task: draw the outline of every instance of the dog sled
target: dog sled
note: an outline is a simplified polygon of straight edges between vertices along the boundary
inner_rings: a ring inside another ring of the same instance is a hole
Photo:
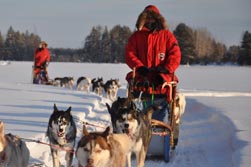
[[[169,162],[171,157],[172,152],[174,151],[178,141],[178,136],[177,136],[179,132],[178,128],[178,124],[176,124],[175,112],[176,102],[175,97],[176,99],[176,94],[177,86],[178,82],[173,73],[172,81],[157,85],[153,84],[153,81],[149,81],[146,77],[137,77],[135,69],[131,72],[131,77],[132,78],[128,79],[128,74],[126,78],[128,82],[128,98],[134,101],[135,105],[141,110],[145,107],[152,105],[162,105],[163,108],[161,112],[163,113],[153,115],[151,123],[152,131],[152,136],[151,141],[148,148],[147,157],[149,158],[153,157],[157,157],[164,160],[165,162]]]
[[[56,81],[49,79],[48,71],[46,66],[32,66],[32,82],[33,84],[48,85],[57,85]]]
[[[47,70],[44,66],[34,67],[34,65],[32,69],[33,73],[32,71],[33,84],[44,84],[48,83],[49,79]]]

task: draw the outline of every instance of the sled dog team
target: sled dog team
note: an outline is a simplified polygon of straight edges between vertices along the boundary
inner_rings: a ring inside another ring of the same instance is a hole
[[[74,87],[79,91],[90,92],[90,91],[94,92],[100,96],[104,95],[102,94],[104,93],[108,99],[112,100],[110,101],[115,101],[117,97],[117,94],[118,90],[121,86],[119,79],[111,79],[104,82],[103,78],[101,77],[91,79],[91,78],[83,76],[82,76],[78,78],[75,86],[75,82],[73,77],[55,77],[53,81],[51,81],[51,85],[67,88],[73,89]]]
[[[89,132],[84,124],[83,126],[82,137],[78,142],[75,152],[74,150],[77,130],[71,111],[71,106],[66,110],[59,110],[54,103],[54,109],[49,119],[46,135],[47,135],[50,143],[51,153],[53,163],[53,167],[60,167],[60,163],[58,155],[58,151],[63,150],[66,152],[65,157],[67,163],[65,167],[71,167],[73,160],[73,156],[75,155],[78,161],[78,167],[124,167],[126,166],[131,167],[131,155],[136,154],[137,167],[144,167],[144,164],[149,144],[151,140],[151,120],[153,112],[161,108],[158,106],[151,106],[144,111],[138,112],[133,103],[127,98],[122,98],[118,97],[118,99],[110,105],[106,104],[109,114],[110,114],[113,131],[112,133],[109,126],[101,132]],[[17,136],[10,134],[5,134],[4,127],[4,123],[0,120],[0,166],[17,167],[28,167],[30,153],[24,141],[23,141]],[[176,121],[180,122],[180,117],[184,112],[186,103],[185,96],[181,93],[177,93],[177,103],[175,110]]]

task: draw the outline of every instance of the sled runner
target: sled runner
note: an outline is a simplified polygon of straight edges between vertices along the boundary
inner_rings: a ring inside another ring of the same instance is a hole
[[[177,134],[174,134],[178,127],[176,127],[174,111],[176,104],[175,96],[176,97],[177,80],[175,80],[175,75],[173,76],[173,80],[169,82],[165,82],[162,84],[158,84],[154,83],[155,81],[145,77],[140,76],[136,76],[135,72],[134,70],[132,76],[129,80],[127,75],[128,87],[128,96],[132,101],[139,98],[140,102],[137,100],[136,106],[138,106],[142,111],[142,108],[146,108],[151,105],[160,105],[164,108],[160,111],[157,111],[153,113],[151,125],[152,125],[152,138],[148,150],[148,154],[147,152],[148,157],[161,157],[166,162],[170,162],[170,153],[174,150],[177,143]]]
[[[31,163],[33,164],[29,164],[28,167],[45,167],[45,164],[41,163]]]

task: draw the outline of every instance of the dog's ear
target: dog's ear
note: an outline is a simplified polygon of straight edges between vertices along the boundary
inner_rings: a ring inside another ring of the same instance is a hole
[[[87,130],[85,125],[83,125],[83,128],[82,135],[85,136],[89,135],[89,132]]]
[[[135,102],[134,104],[131,100],[130,104],[130,108],[134,110],[136,110]]]
[[[93,78],[91,81],[91,83],[94,83],[96,79],[97,78]]]
[[[104,132],[102,134],[103,137],[107,138],[108,134],[109,136],[110,131],[110,127],[108,126]]]
[[[4,124],[1,120],[0,123],[0,135],[4,136],[5,135],[4,128]]]
[[[117,98],[117,100],[119,103],[123,102],[123,97],[122,99],[119,95]]]
[[[71,114],[71,105],[66,111],[67,113]]]
[[[54,102],[54,111],[52,112],[57,112],[58,110],[56,104]]]

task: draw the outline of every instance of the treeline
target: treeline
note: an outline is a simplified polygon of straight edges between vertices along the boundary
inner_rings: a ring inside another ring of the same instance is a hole
[[[33,57],[35,49],[39,44],[41,40],[41,39],[38,35],[31,33],[30,34],[27,30],[25,33],[22,33],[18,31],[13,31],[15,30],[11,27],[10,27],[7,32],[6,38],[4,38],[0,31],[0,60],[10,60],[21,61],[26,60],[24,61],[29,61],[33,60]]]
[[[243,65],[251,65],[251,34],[247,31],[243,33],[242,40],[239,46],[230,46],[228,49],[223,43],[217,42],[205,28],[193,29],[185,24],[184,23],[180,23],[173,32],[177,39],[181,48],[182,56],[181,64],[210,64],[215,63],[219,64],[228,63]],[[134,32],[127,26],[116,25],[110,30],[105,26],[99,26],[92,27],[90,34],[85,38],[83,47],[78,49],[60,48],[50,48],[52,57],[52,61],[71,62],[90,62],[121,63],[125,63],[125,46],[129,37]],[[10,27],[5,38],[3,36],[0,31],[0,60],[30,61],[32,61],[35,50],[41,40],[41,38],[37,35],[29,32],[21,33]]]

